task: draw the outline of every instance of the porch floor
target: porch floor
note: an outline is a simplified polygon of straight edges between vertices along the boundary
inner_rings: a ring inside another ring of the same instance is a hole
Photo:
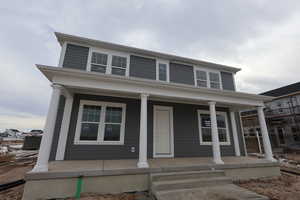
[[[157,169],[183,167],[216,167],[221,168],[231,166],[236,166],[243,165],[241,166],[254,165],[261,165],[265,164],[272,163],[264,159],[260,159],[252,157],[244,157],[222,157],[225,165],[218,165],[214,164],[211,157],[199,157],[177,158],[162,158],[148,159],[149,167],[148,169]],[[124,159],[122,160],[81,160],[59,161],[51,161],[49,164],[49,172],[77,171],[88,171],[93,170],[101,171],[124,170],[128,170],[137,169],[137,159]]]

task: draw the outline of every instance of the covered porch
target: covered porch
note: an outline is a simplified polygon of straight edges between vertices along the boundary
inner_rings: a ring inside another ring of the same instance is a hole
[[[126,163],[121,165],[123,168],[138,169],[155,169],[155,165],[161,168],[168,165],[171,166],[179,164],[184,167],[184,163],[188,163],[192,166],[197,166],[201,163],[206,163],[202,166],[210,166],[214,168],[217,166],[226,166],[235,161],[233,165],[251,162],[254,162],[246,157],[241,157],[241,151],[239,137],[244,137],[241,133],[238,136],[237,125],[238,121],[236,120],[235,113],[242,109],[253,107],[257,107],[263,137],[265,152],[265,157],[268,162],[274,162],[271,149],[263,111],[264,100],[269,99],[268,97],[237,92],[207,89],[179,84],[170,84],[158,83],[151,81],[140,80],[136,78],[110,76],[108,75],[101,75],[90,72],[79,72],[74,70],[40,66],[40,69],[53,84],[53,91],[46,123],[45,128],[45,134],[43,137],[37,163],[32,172],[50,171],[71,162],[70,169],[79,166],[85,168],[87,163],[97,163],[103,166],[103,172],[105,168],[104,166],[113,168],[118,165],[112,163]],[[84,94],[103,95],[107,96],[131,98],[139,100],[139,121],[137,122],[139,126],[138,145],[138,160],[132,160],[123,159],[120,161],[106,160],[98,161],[100,160],[88,161],[85,165],[79,161],[65,161],[66,144],[70,125],[72,108],[75,93]],[[198,158],[191,158],[187,155],[183,158],[149,158],[149,151],[147,147],[149,143],[148,133],[149,121],[148,117],[149,109],[149,101],[183,103],[207,107],[210,119],[211,137],[210,148],[212,151],[212,157]],[[226,108],[230,117],[228,123],[231,127],[232,141],[235,157],[222,157],[221,146],[219,139],[217,116],[217,107]],[[66,98],[65,103],[57,148],[55,161],[49,163],[51,148],[57,115],[57,111],[59,103],[59,99],[62,94]]]

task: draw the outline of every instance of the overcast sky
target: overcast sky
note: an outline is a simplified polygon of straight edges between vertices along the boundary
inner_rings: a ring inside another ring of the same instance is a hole
[[[0,2],[0,64],[1,68],[0,77],[0,129],[13,128],[24,130],[35,128],[43,128],[51,93],[50,84],[36,68],[34,64],[58,65],[60,47],[53,33],[55,31],[71,34],[158,51],[210,61],[242,68],[236,77],[237,86],[239,91],[257,93],[299,81],[300,67],[298,66],[300,62],[300,0],[293,0],[277,1],[271,0],[228,0],[224,1],[214,0],[207,1],[195,0],[121,0],[117,1],[111,0],[80,1],[76,0],[65,1],[61,0],[23,0]]]

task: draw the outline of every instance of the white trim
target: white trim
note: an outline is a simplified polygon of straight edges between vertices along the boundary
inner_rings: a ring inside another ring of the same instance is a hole
[[[61,49],[59,62],[58,66],[61,67],[63,66],[63,64],[65,56],[66,48],[67,44],[68,43],[64,42]]]
[[[93,52],[97,53],[106,54],[108,57],[107,61],[107,65],[105,74],[107,74],[115,76],[123,76],[121,75],[111,74],[113,66],[112,65],[112,56],[116,56],[125,57],[126,59],[126,64],[125,75],[123,75],[127,77],[129,76],[130,66],[130,55],[131,54],[122,52],[111,50],[105,49],[93,47],[90,47],[88,58],[88,62],[87,71],[91,72],[91,62],[92,54]],[[94,72],[98,74],[100,73]]]
[[[88,72],[70,69],[46,66],[40,65],[36,65],[51,82],[61,84],[70,87],[86,89],[88,88],[94,90],[107,90],[107,92],[129,93],[134,94],[147,93],[154,97],[179,98],[184,100],[203,101],[215,101],[219,103],[223,103],[233,105],[238,105],[251,107],[252,106],[262,106],[264,101],[272,100],[272,97],[224,90],[220,90],[205,88],[196,88],[198,87],[182,84],[174,83],[158,82],[154,80],[148,80],[131,77],[118,76],[101,74],[92,72]]]
[[[76,128],[74,140],[74,144],[77,145],[82,145],[80,144],[89,145],[124,145],[125,126],[126,108],[126,104],[120,103],[105,102],[101,101],[97,101],[81,100],[80,102],[78,115],[76,124]],[[83,106],[85,105],[92,105],[101,106],[101,113],[98,131],[98,135],[97,140],[93,141],[81,141],[80,138],[80,133],[82,121],[82,116]],[[121,107],[122,109],[122,118],[120,134],[120,141],[103,141],[104,133],[105,119],[106,107],[109,107]]]
[[[241,129],[241,130],[243,141],[244,152],[245,156],[249,156],[248,155],[246,144],[245,135],[243,124],[242,122],[241,111],[239,111],[239,122]]]
[[[160,82],[170,82],[170,72],[169,61],[160,59],[156,59],[156,80]],[[167,81],[159,80],[159,64],[165,64],[166,66],[166,80]]]
[[[230,112],[230,116],[231,122],[232,132],[234,143],[235,154],[236,156],[240,156],[241,155],[240,152],[240,148],[238,136],[237,130],[237,126],[235,116],[235,112],[231,110]]]
[[[202,132],[201,119],[200,114],[210,114],[210,111],[204,110],[202,110],[198,109],[197,112],[198,121],[199,137],[200,141],[200,145],[212,145],[212,142],[203,142],[202,137]],[[227,112],[223,112],[217,111],[216,114],[219,115],[223,115],[225,118],[226,130],[226,134],[227,142],[221,142],[220,140],[219,144],[222,145],[231,145],[230,135],[229,132],[228,121]]]
[[[153,108],[153,158],[173,157],[174,157],[174,136],[173,119],[173,107],[169,106],[162,106],[154,105]],[[170,113],[170,145],[171,151],[170,155],[156,155],[156,152],[155,135],[154,131],[156,131],[156,113],[157,109],[159,109],[168,110]]]
[[[59,135],[58,145],[57,147],[56,156],[55,160],[64,160],[64,156],[65,152],[67,139],[69,127],[71,115],[72,108],[73,102],[73,95],[69,94],[67,95],[65,95],[66,100],[65,103],[63,115],[62,123]]]

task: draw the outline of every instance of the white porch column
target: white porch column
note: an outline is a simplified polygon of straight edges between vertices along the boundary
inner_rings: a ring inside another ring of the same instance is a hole
[[[147,94],[141,94],[141,105],[140,124],[140,128],[139,147],[139,160],[137,166],[140,168],[148,168],[149,166],[147,160],[147,99],[149,95]]]
[[[210,113],[211,125],[212,142],[213,154],[213,161],[217,164],[224,164],[224,163],[221,158],[220,147],[218,132],[217,123],[216,111],[215,106],[216,102],[209,102]]]
[[[232,129],[233,138],[234,142],[235,154],[236,156],[240,156],[241,155],[240,153],[239,138],[238,140],[237,126],[235,117],[235,113],[234,111],[230,111],[230,114]]]
[[[58,143],[55,160],[64,160],[64,157],[67,139],[70,121],[72,108],[73,100],[73,94],[69,93],[68,91],[64,90],[64,95],[66,99],[64,108],[63,117],[60,130]]]
[[[265,153],[265,158],[270,161],[276,161],[273,157],[270,141],[267,128],[264,114],[263,110],[263,106],[261,106],[257,107],[257,109],[258,115],[260,127],[263,140],[263,144]]]
[[[53,84],[52,87],[53,89],[47,116],[41,143],[38,156],[38,159],[36,164],[32,171],[35,172],[48,171],[48,164],[50,153],[54,131],[54,130],[56,119],[58,109],[59,99],[61,92],[62,87],[61,85]]]

